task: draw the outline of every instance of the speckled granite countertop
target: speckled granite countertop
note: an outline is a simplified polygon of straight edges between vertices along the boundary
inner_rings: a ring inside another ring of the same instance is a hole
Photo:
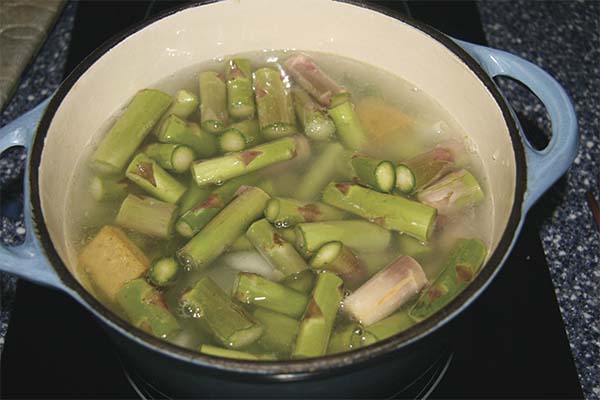
[[[534,209],[543,219],[540,233],[583,389],[587,399],[600,399],[600,234],[593,225],[591,214],[586,205],[584,194],[588,189],[599,199],[598,175],[600,168],[600,2],[593,1],[535,2],[521,0],[508,2],[486,1],[479,4],[486,35],[490,46],[509,51],[535,63],[550,73],[563,85],[574,101],[578,117],[581,145],[573,167],[543,198]],[[76,6],[70,3],[65,9],[55,28],[34,62],[27,71],[14,97],[0,116],[0,127],[32,108],[56,88],[60,82],[68,48]],[[543,130],[548,131],[548,124],[542,107],[521,89],[510,82],[502,82],[501,87],[519,114]],[[0,157],[0,188],[12,185],[22,169],[24,151],[12,150]],[[2,344],[14,295],[15,279],[0,273],[1,304],[0,321],[0,350]],[[6,244],[16,244],[22,242],[25,232],[20,215],[13,218],[2,218],[0,222],[0,240]]]

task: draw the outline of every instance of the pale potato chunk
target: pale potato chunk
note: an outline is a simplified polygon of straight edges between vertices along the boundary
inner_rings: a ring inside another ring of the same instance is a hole
[[[138,278],[149,268],[150,262],[140,249],[131,241],[121,229],[111,226],[104,226],[92,241],[87,244],[79,255],[79,263],[89,275],[95,286],[108,300],[115,302],[118,291],[129,281]]]

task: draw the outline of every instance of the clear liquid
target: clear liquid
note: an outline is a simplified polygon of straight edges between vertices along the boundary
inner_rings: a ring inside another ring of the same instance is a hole
[[[417,87],[399,77],[361,62],[331,54],[303,52],[311,57],[338,82],[352,93],[352,100],[356,105],[367,98],[376,98],[400,110],[413,122],[384,146],[369,148],[369,155],[397,162],[432,148],[439,143],[449,143],[460,151],[459,164],[475,175],[486,195],[484,201],[475,207],[470,207],[449,218],[443,230],[435,235],[431,243],[435,250],[432,255],[419,260],[428,277],[432,280],[438,274],[447,251],[454,239],[461,237],[479,238],[489,246],[493,229],[493,214],[492,199],[488,189],[488,180],[474,146],[468,139],[468,135],[438,103]],[[70,183],[65,226],[71,246],[70,253],[71,265],[77,264],[77,254],[104,224],[113,224],[120,203],[96,203],[87,189],[91,173],[87,165],[91,154],[103,136],[123,110],[123,104],[91,138],[89,145],[81,155]],[[205,273],[210,276],[229,294],[237,271],[227,265],[221,256],[208,268],[199,272],[186,272],[173,287],[165,291],[165,298],[171,310],[178,310],[177,299],[181,293]],[[223,71],[223,59],[204,62],[184,69],[155,83],[152,87],[173,94],[182,88],[197,94],[197,76],[199,72],[207,70]],[[159,240],[132,233],[131,238],[152,258],[171,255],[186,242],[175,233],[171,241]],[[193,328],[188,319],[176,312],[184,329],[179,335],[169,340],[179,345],[196,350],[201,343],[217,345],[208,335]],[[305,164],[291,171],[274,170],[272,176],[275,188],[280,196],[293,197],[295,188],[293,178],[301,176],[312,163],[310,158]],[[265,66],[280,68],[279,61],[289,55],[288,51],[259,51],[237,55],[251,60],[253,69]],[[377,270],[399,255],[398,250],[392,248],[382,254],[358,254],[368,265],[368,270]],[[89,290],[93,291],[93,287],[85,273],[81,271],[79,278]],[[348,319],[338,314],[336,325],[346,323]],[[322,143],[312,143],[317,150]],[[341,174],[333,179],[345,180]]]

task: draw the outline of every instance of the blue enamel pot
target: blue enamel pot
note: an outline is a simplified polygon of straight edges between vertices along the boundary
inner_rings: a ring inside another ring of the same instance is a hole
[[[567,170],[575,156],[578,143],[576,117],[572,103],[562,87],[544,71],[529,62],[505,52],[456,40],[408,18],[359,4],[329,0],[228,0],[192,5],[157,17],[107,42],[83,61],[48,100],[0,130],[0,152],[14,146],[25,146],[28,150],[24,189],[27,236],[24,245],[0,249],[0,270],[67,293],[100,320],[126,362],[147,380],[173,396],[203,397],[362,396],[388,395],[421,373],[444,350],[448,322],[470,305],[489,286],[509,255],[527,212],[537,199]],[[488,196],[494,201],[490,255],[478,276],[459,296],[432,317],[391,338],[351,352],[307,360],[266,362],[233,360],[204,355],[158,339],[134,327],[111,312],[83,288],[75,269],[74,255],[65,234],[65,223],[70,217],[66,192],[80,154],[94,143],[96,133],[102,131],[104,121],[129,100],[136,91],[204,60],[249,51],[286,48],[334,53],[374,65],[404,78],[437,100],[468,133],[470,143],[480,154],[487,177]],[[546,106],[552,125],[552,137],[546,149],[536,151],[526,139],[516,117],[491,78],[505,75],[526,85]]]

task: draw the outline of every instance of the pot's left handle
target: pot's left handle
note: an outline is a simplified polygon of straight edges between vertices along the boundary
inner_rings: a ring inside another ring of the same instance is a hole
[[[27,232],[25,241],[22,245],[8,247],[0,244],[0,271],[7,272],[40,284],[57,288],[63,288],[63,284],[42,253],[34,237],[31,222],[29,188],[25,180],[24,188],[24,215]],[[28,158],[30,153],[30,147],[38,125],[50,99],[47,99],[30,111],[0,129],[0,154],[11,147],[20,146],[27,148]],[[25,177],[27,181],[29,172],[26,167]]]

